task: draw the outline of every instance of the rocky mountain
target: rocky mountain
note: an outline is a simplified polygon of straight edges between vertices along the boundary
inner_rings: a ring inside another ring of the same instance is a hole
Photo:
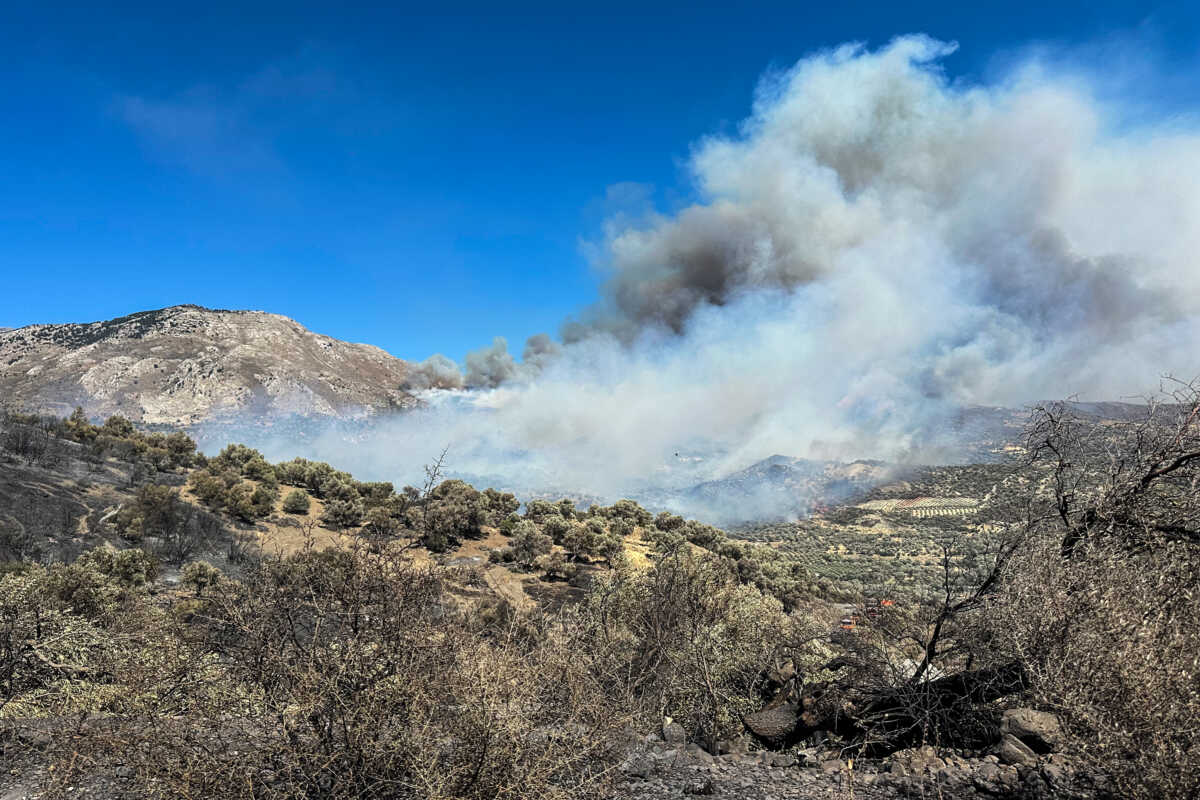
[[[185,426],[248,410],[268,418],[290,416],[365,417],[386,409],[413,406],[415,399],[400,387],[408,375],[408,364],[373,346],[346,342],[314,333],[288,317],[257,311],[214,310],[192,305],[180,305],[92,323],[30,326],[0,332],[0,397],[14,406],[64,415],[79,405],[91,416],[122,415],[136,422]]]

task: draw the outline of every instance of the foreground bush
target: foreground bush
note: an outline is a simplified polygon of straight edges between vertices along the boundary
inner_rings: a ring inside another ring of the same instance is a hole
[[[203,598],[192,598],[175,636],[184,664],[221,664],[221,672],[183,669],[170,674],[174,689],[162,692],[162,712],[113,719],[63,758],[62,787],[117,761],[130,765],[141,794],[160,797],[385,798],[589,797],[605,791],[616,731],[626,718],[604,696],[581,639],[585,626],[542,625],[534,619],[518,620],[502,607],[458,609],[447,590],[444,573],[418,568],[389,555],[329,550],[262,562],[241,580],[207,581]]]
[[[1193,797],[1200,788],[1200,633],[1200,598],[1195,577],[1200,574],[1200,548],[1174,543],[1132,555],[1110,546],[1090,548],[1085,556],[1067,561],[1060,557],[1056,538],[1033,543],[1014,565],[1014,579],[1005,596],[1004,632],[1029,668],[1034,701],[1058,712],[1073,737],[1071,750],[1081,756],[1091,769],[1110,776],[1119,796]]]
[[[784,614],[779,601],[739,582],[728,562],[684,545],[666,554],[650,571],[642,572],[623,567],[600,580],[590,600],[590,612],[597,626],[596,649],[608,667],[600,672],[612,682],[607,689],[625,707],[639,711],[644,725],[653,727],[664,713],[680,722],[694,738],[716,752],[716,740],[741,733],[741,715],[758,709],[763,668],[798,655],[793,649],[800,640],[797,621]]]
[[[1062,403],[1039,409],[1032,422],[1029,445],[1035,463],[1045,466],[1048,498],[1026,544],[1011,563],[996,619],[997,640],[1016,650],[1028,671],[1035,700],[1060,714],[1072,738],[1072,747],[1094,771],[1108,776],[1117,795],[1192,799],[1200,790],[1200,543],[1200,392],[1195,385],[1181,385],[1161,403],[1152,403],[1143,419],[1117,425],[1095,426]]]
[[[71,565],[31,566],[0,578],[0,718],[79,717],[89,714],[112,715],[179,714],[209,700],[204,693],[219,687],[222,698],[234,695],[239,687],[224,682],[226,676],[213,658],[191,652],[177,635],[174,618],[149,601],[146,582],[157,566],[143,551],[99,549],[89,552]]]

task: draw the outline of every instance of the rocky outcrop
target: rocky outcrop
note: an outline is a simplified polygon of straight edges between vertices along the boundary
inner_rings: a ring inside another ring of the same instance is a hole
[[[64,415],[79,404],[93,418],[119,414],[138,422],[184,426],[249,411],[264,417],[293,415],[355,418],[416,404],[411,394],[401,388],[408,375],[408,364],[376,347],[345,342],[312,332],[287,317],[256,311],[226,311],[183,305],[93,323],[31,326],[0,332],[0,396],[19,407]]]

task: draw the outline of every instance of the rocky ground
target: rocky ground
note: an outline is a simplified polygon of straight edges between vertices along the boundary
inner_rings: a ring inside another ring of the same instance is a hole
[[[1005,764],[999,755],[968,756],[936,752],[930,747],[904,751],[881,761],[842,760],[829,753],[803,750],[792,753],[729,753],[714,758],[696,745],[670,744],[659,740],[630,756],[623,765],[611,800],[665,800],[691,796],[753,800],[829,800],[903,798],[936,798],[950,800],[1084,798],[1096,796],[1093,788],[1078,780],[1068,758],[1054,754],[1021,764]],[[72,735],[66,727],[56,730],[36,726],[10,730],[0,743],[0,759],[5,767],[0,775],[0,800],[34,800],[47,796],[46,790],[80,800],[130,797],[132,770],[119,765],[104,774],[91,773],[58,785],[41,754],[54,738]]]
[[[1054,717],[1022,708],[1006,713],[997,744],[988,754],[937,750],[928,746],[900,751],[882,759],[860,760],[844,757],[835,751],[804,748],[786,752],[752,751],[734,744],[731,751],[714,757],[697,745],[688,743],[681,727],[672,724],[634,749],[621,766],[622,777],[613,800],[662,800],[694,795],[755,800],[873,798],[940,798],[944,800],[983,800],[987,798],[1087,798],[1099,795],[1095,781],[1081,771],[1067,755],[1054,752],[1061,740]]]
[[[1055,755],[1018,765],[1004,764],[996,754],[970,757],[944,753],[940,755],[931,748],[906,751],[880,761],[841,760],[831,753],[819,755],[811,751],[792,754],[763,752],[752,754],[727,754],[714,758],[693,745],[682,749],[663,746],[652,749],[627,763],[615,797],[621,800],[655,800],[693,795],[760,800],[782,800],[786,798],[963,798],[1037,798],[1090,797],[1095,793],[1085,786],[1077,786],[1068,758]]]

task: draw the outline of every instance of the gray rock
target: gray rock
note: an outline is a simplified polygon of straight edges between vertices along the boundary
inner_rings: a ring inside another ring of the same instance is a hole
[[[1000,770],[998,766],[989,762],[982,765],[977,769],[974,779],[976,785],[983,789],[996,786],[1000,778]]]
[[[1018,785],[1020,778],[1018,770],[1015,766],[1007,765],[1001,765],[1000,772],[999,782],[1002,787],[1008,788],[1012,788]]]
[[[770,760],[770,766],[778,768],[787,768],[795,766],[797,762],[796,758],[792,755],[781,753],[776,753],[771,755]]]
[[[1051,788],[1060,793],[1068,789],[1071,784],[1071,774],[1062,765],[1047,764],[1042,766],[1041,771],[1044,779]]]
[[[19,730],[16,735],[18,739],[28,746],[39,748],[46,747],[53,743],[53,736],[47,731],[37,728],[29,729]]]
[[[892,776],[920,776],[928,772],[935,772],[946,766],[945,762],[937,755],[937,750],[927,745],[922,747],[898,751],[891,756]]]
[[[669,722],[663,726],[662,733],[662,737],[664,741],[670,744],[686,744],[688,736],[685,729],[679,723],[673,722]]]
[[[1000,729],[1002,735],[1011,735],[1023,742],[1035,752],[1044,754],[1060,749],[1064,743],[1065,737],[1060,721],[1054,714],[1027,708],[1005,710],[1002,719]]]
[[[995,749],[995,753],[1003,764],[1018,766],[1034,766],[1037,761],[1037,756],[1028,746],[1011,734],[1005,734]]]
[[[688,795],[710,795],[714,793],[715,789],[712,779],[708,777],[701,777],[688,782],[683,789],[683,794]]]

